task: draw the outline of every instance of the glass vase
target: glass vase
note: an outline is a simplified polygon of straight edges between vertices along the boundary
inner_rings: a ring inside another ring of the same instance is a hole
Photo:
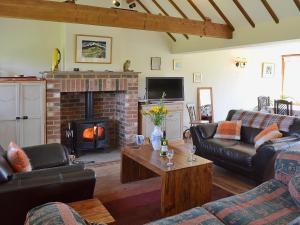
[[[163,134],[162,130],[161,132],[161,127],[159,126],[154,126],[154,129],[151,135],[151,142],[153,149],[153,150],[157,151],[161,150],[161,141]]]

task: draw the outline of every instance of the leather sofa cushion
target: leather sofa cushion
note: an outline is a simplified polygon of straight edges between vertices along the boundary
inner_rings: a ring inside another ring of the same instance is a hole
[[[68,165],[69,161],[68,156],[65,150],[63,145],[57,143],[53,143],[53,144],[40,145],[29,147],[24,147],[23,149],[26,153],[30,160],[32,167],[33,170],[61,166]]]
[[[224,159],[235,163],[242,166],[252,167],[252,158],[256,153],[256,151],[253,145],[240,142],[240,143],[237,144],[233,146],[227,147],[224,149],[224,153],[223,155]]]
[[[241,131],[241,141],[248,144],[253,144],[254,146],[254,139],[262,130],[262,129],[247,127],[242,126]]]
[[[11,167],[7,161],[6,158],[4,158],[1,154],[0,156],[0,183],[3,183],[9,181],[9,180],[13,173],[13,171]]]
[[[208,153],[211,154],[215,156],[222,157],[222,156],[224,153],[224,148],[226,147],[230,147],[235,145],[240,142],[236,140],[231,140],[223,139],[211,138],[213,139],[208,139],[205,141],[199,143],[202,145],[201,147],[206,149],[206,152],[210,152]]]

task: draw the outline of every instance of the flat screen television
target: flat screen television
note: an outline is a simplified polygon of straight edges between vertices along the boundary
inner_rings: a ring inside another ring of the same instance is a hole
[[[170,101],[184,101],[184,78],[182,77],[146,77],[146,95],[148,100],[151,101],[155,101],[159,100],[162,96],[163,92],[165,92],[166,93],[165,100]]]

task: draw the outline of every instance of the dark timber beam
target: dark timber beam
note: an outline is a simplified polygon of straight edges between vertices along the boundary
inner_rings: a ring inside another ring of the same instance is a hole
[[[150,10],[139,0],[136,0],[136,1],[147,13],[152,14]],[[169,37],[175,42],[176,42],[176,38],[171,34],[172,33],[166,32]]]
[[[197,13],[204,21],[208,19],[206,17],[202,12],[193,1],[194,0],[187,0],[188,2],[193,8]]]
[[[152,1],[156,6],[165,16],[169,16],[169,15],[156,0],[152,0]],[[187,39],[189,39],[188,35],[184,34],[182,35]]]
[[[255,27],[255,24],[251,18],[243,7],[238,0],[233,0],[233,1],[237,7],[243,15],[253,28]]]
[[[300,0],[294,0],[294,2],[296,5],[300,13]]]
[[[268,0],[261,0],[262,3],[271,16],[275,22],[275,23],[279,23],[279,19],[274,11],[270,5],[267,1]]]
[[[70,4],[59,2],[35,0],[0,0],[0,17],[6,17],[24,19],[28,19],[70,23],[85,24],[103,26],[116,27],[154,31],[176,33],[181,33],[194,35],[224,38],[228,39],[232,38],[232,30],[226,25],[213,23],[208,21],[200,21],[156,15],[127,10],[115,9],[90,6],[75,4]]]
[[[225,15],[221,9],[219,7],[214,1],[215,0],[209,0],[210,3],[222,18],[226,23],[233,31],[235,30],[233,26],[229,20]]]

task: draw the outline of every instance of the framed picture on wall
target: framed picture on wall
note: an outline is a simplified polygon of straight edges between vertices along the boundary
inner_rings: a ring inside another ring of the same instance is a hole
[[[112,60],[112,37],[97,36],[83,35],[76,35],[76,53],[75,62],[78,63],[94,63],[107,64],[111,64]]]
[[[268,63],[266,62],[262,64],[262,77],[265,78],[273,78],[275,75],[275,64],[273,63]]]
[[[198,72],[194,72],[196,73],[193,73],[193,82],[196,83],[201,83],[202,81],[202,73]]]
[[[161,57],[151,57],[151,70],[161,70]]]
[[[173,70],[176,71],[181,70],[183,66],[182,60],[176,59],[174,59],[173,62]]]

